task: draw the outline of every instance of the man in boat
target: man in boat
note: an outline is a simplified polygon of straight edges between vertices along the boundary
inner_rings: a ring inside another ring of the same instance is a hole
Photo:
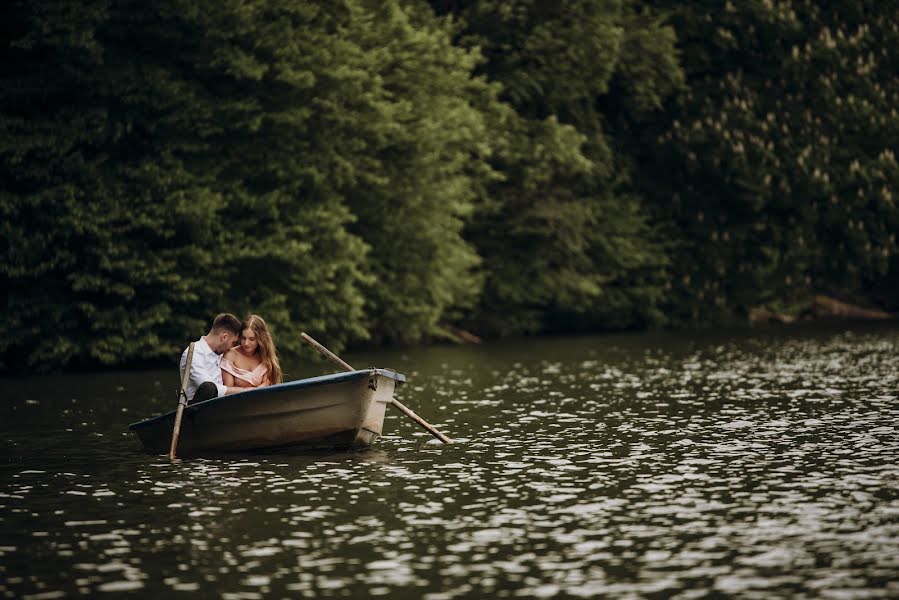
[[[200,338],[195,344],[186,391],[189,403],[197,402],[246,390],[240,387],[224,386],[221,368],[222,355],[233,347],[240,337],[241,321],[235,316],[229,313],[223,313],[216,316],[208,334]],[[183,378],[188,349],[184,349],[180,363],[180,373]]]

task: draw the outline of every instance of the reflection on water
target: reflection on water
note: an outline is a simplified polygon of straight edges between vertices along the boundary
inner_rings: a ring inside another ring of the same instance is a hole
[[[895,328],[854,331],[738,333],[729,338],[676,335],[581,337],[430,349],[351,359],[397,368],[411,377],[399,397],[458,442],[445,448],[397,414],[390,415],[375,449],[358,453],[237,455],[175,462],[142,454],[126,423],[170,408],[176,384],[171,373],[151,372],[2,381],[0,492],[0,596],[44,599],[115,592],[151,597],[181,591],[228,598],[385,596],[434,600],[490,597],[701,597],[706,596],[899,597],[899,332]]]

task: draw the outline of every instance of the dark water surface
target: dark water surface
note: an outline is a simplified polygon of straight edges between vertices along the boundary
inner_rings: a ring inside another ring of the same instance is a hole
[[[0,380],[0,597],[49,598],[114,595],[242,598],[299,597],[480,598],[701,597],[899,598],[899,327],[857,328],[527,339],[473,347],[441,347],[348,358],[350,363],[397,368],[410,378],[397,397],[458,441],[445,448],[397,413],[388,414],[384,435],[370,451],[338,454],[246,455],[174,462],[142,453],[126,424],[174,407],[175,371]],[[297,377],[321,372],[323,365],[293,367]]]

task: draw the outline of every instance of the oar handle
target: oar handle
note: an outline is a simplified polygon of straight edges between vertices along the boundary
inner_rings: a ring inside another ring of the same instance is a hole
[[[188,400],[186,391],[190,376],[190,371],[192,360],[192,356],[194,352],[195,342],[191,342],[189,346],[180,388],[178,395],[178,405],[176,411],[170,450],[169,456],[173,461],[176,457],[177,446],[180,434],[180,428],[184,409]]]
[[[317,350],[332,362],[339,366],[344,370],[349,371],[354,371],[355,369],[303,331],[300,336],[305,342]]]

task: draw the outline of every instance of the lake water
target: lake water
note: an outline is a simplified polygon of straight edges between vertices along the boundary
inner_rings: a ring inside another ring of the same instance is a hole
[[[309,598],[385,596],[392,599],[662,597],[899,598],[899,326],[859,327],[545,338],[345,356],[351,364],[397,368],[410,378],[397,397],[457,441],[445,447],[396,412],[388,413],[384,435],[371,450],[353,453],[240,455],[179,461],[145,455],[127,428],[128,423],[172,409],[178,382],[175,370],[3,380],[0,433],[0,597],[44,599],[115,594],[145,597]],[[330,372],[325,365],[287,365],[295,377]]]

